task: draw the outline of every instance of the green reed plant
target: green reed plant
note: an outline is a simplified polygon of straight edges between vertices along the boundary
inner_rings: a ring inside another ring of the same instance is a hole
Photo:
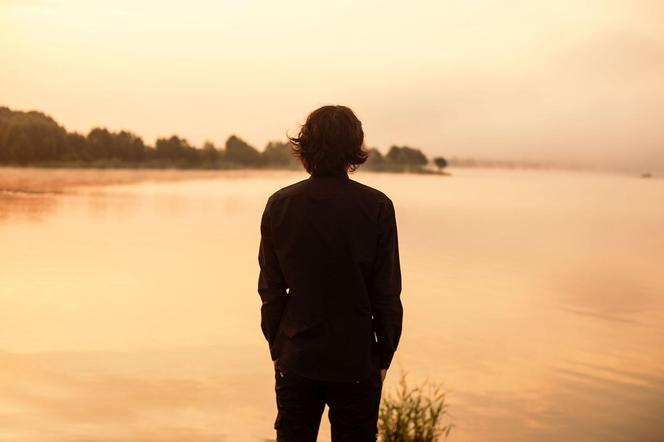
[[[449,421],[448,406],[446,402],[446,394],[441,384],[433,384],[427,381],[417,387],[408,387],[406,380],[406,374],[402,372],[396,393],[384,396],[381,403],[378,424],[380,442],[434,442],[446,439],[454,426]]]

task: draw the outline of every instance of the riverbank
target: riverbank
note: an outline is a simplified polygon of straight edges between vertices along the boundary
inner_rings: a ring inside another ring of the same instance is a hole
[[[268,178],[292,175],[298,172],[297,170],[283,169],[180,169],[106,168],[92,168],[74,167],[60,168],[50,167],[46,168],[38,167],[0,167],[0,191],[5,192],[38,193],[63,193],[72,187],[98,185],[128,184],[146,181],[173,181],[221,177],[228,178],[241,178],[249,176],[256,176],[257,172]],[[299,170],[303,179],[308,176],[304,170]],[[434,172],[430,173],[449,176],[446,172]],[[376,171],[363,171],[360,173],[385,173]]]

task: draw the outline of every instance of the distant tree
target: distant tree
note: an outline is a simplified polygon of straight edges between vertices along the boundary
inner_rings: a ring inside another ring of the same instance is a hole
[[[143,165],[150,167],[255,167],[294,168],[300,167],[300,162],[292,153],[290,143],[272,140],[261,153],[238,136],[232,135],[228,138],[223,149],[217,147],[211,142],[206,142],[200,150],[176,135],[158,139],[153,147],[145,144],[139,136],[127,131],[114,132],[102,127],[95,127],[86,136],[73,132],[68,132],[51,117],[36,111],[22,112],[0,106],[0,164],[11,164],[28,165],[38,163],[68,162],[85,164],[90,163],[100,166],[124,164]],[[386,156],[377,149],[364,147],[369,154],[364,166],[369,170],[400,171],[416,171],[428,163],[427,157],[418,149],[407,146],[391,146]],[[446,167],[447,162],[441,164],[442,156],[433,160],[439,169]]]
[[[178,161],[191,162],[196,160],[198,156],[198,151],[194,148],[190,146],[186,140],[175,135],[174,135],[169,138],[161,138],[156,141],[156,150],[155,154],[158,159],[164,159]]]
[[[11,128],[8,135],[8,142],[4,150],[6,150],[6,154],[5,154],[7,162],[14,163],[25,164],[33,160],[37,160],[39,157],[36,151],[35,146],[30,139],[29,133],[16,128]]]
[[[31,111],[27,112],[13,111],[5,107],[0,107],[0,162],[26,164],[34,161],[55,160],[60,156],[65,149],[66,137],[66,131],[51,118],[40,112]]]
[[[278,141],[270,141],[261,155],[263,164],[270,166],[296,166],[298,163],[297,159],[292,155],[290,144]]]
[[[232,134],[227,140],[224,155],[224,159],[230,163],[246,166],[256,166],[260,164],[261,160],[261,154],[253,147],[240,138]]]
[[[66,161],[82,161],[91,160],[90,155],[89,146],[86,137],[78,133],[68,133],[66,137],[65,149],[60,156],[60,159]]]
[[[201,154],[202,160],[207,163],[216,164],[219,160],[221,156],[221,152],[216,148],[212,142],[206,141],[204,144]]]
[[[87,139],[90,151],[91,159],[112,158],[112,135],[106,128],[94,128],[88,133]]]
[[[386,162],[385,158],[380,151],[376,148],[369,148],[368,151],[369,154],[367,160],[364,164],[364,167],[371,170],[378,170],[384,167]]]
[[[447,160],[443,157],[437,157],[432,160],[438,169],[440,171],[446,167],[447,167],[448,164]]]
[[[133,162],[140,161],[144,159],[146,148],[144,143],[141,138],[130,132],[122,131],[118,133],[112,133],[112,157],[121,159],[122,161]]]
[[[422,166],[428,163],[427,157],[418,149],[407,146],[403,146],[401,147],[392,145],[387,155],[387,159],[394,164],[405,166]]]

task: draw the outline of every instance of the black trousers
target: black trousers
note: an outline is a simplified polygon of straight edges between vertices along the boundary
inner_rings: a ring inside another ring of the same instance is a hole
[[[275,386],[277,407],[278,411],[274,426],[277,431],[277,442],[316,442],[324,406],[328,404],[329,409],[328,417],[330,422],[332,442],[352,442],[377,441],[377,425],[382,387],[379,369],[363,380],[346,382],[331,382],[309,379],[278,368],[275,371]]]

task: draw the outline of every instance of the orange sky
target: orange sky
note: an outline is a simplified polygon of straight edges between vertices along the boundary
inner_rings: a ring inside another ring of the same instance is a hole
[[[341,0],[326,2],[307,0],[186,1],[0,0],[0,104],[17,109],[41,109],[72,130],[86,132],[95,125],[133,130],[151,144],[156,137],[176,133],[197,144],[209,139],[220,145],[233,132],[262,149],[269,139],[285,139],[285,131],[294,132],[310,110],[326,103],[350,105],[363,121],[368,144],[384,151],[392,144],[411,144],[431,155],[438,154],[664,170],[664,3],[658,0],[532,0],[414,1],[408,2]]]

